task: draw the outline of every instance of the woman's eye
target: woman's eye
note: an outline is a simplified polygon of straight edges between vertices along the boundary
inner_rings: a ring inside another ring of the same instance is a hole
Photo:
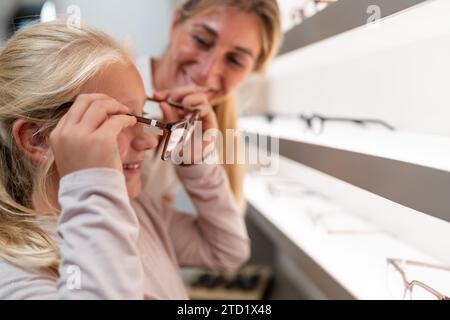
[[[193,35],[193,37],[197,43],[198,44],[202,47],[206,49],[210,49],[213,45],[212,43],[208,42],[205,38],[195,35]]]
[[[228,58],[229,62],[235,66],[240,68],[244,68],[245,67],[244,65],[239,58],[233,55],[230,55]]]

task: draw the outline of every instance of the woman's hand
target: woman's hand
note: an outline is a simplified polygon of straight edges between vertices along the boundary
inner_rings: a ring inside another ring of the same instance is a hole
[[[126,115],[129,111],[127,107],[106,95],[102,94],[83,94],[78,96],[74,103],[69,110],[62,118],[50,135],[50,142],[58,171],[61,177],[80,170],[95,168],[109,168],[116,169],[122,172],[122,165],[117,138],[120,132],[124,129],[136,124],[136,118]]]
[[[156,93],[155,98],[159,100],[167,100],[175,102],[200,110],[200,119],[202,122],[203,133],[210,129],[218,129],[218,125],[216,116],[212,107],[208,100],[203,88],[197,86],[193,84]],[[164,121],[169,122],[174,122],[183,119],[188,113],[188,112],[178,109],[170,107],[167,103],[161,103],[161,108],[164,115]]]
[[[202,141],[202,155],[204,155],[214,148],[214,140],[219,129],[217,118],[211,105],[208,100],[203,88],[202,88],[193,84],[181,87],[156,93],[154,97],[159,100],[172,101],[193,108],[200,110],[200,120],[202,123],[202,137],[208,130],[208,141]],[[161,108],[163,112],[165,122],[175,122],[184,119],[190,112],[171,107],[171,106],[166,103],[161,103]],[[191,144],[192,148],[192,155],[194,150],[194,146],[195,142]],[[194,134],[191,138],[192,139],[196,138]]]

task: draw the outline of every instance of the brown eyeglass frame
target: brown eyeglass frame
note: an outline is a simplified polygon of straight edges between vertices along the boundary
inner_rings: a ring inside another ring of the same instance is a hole
[[[190,113],[185,119],[178,121],[169,123],[165,123],[158,120],[133,115],[129,115],[136,117],[138,122],[152,127],[162,129],[164,134],[163,139],[164,143],[161,158],[164,162],[171,158],[173,150],[178,150],[177,146],[171,151],[167,151],[171,135],[176,130],[181,129],[185,130],[183,136],[180,140],[180,142],[183,146],[190,141],[190,133],[188,137],[187,134],[195,125],[196,121],[198,121],[200,117],[200,111],[198,108],[194,108],[187,106],[168,100],[158,100],[147,96],[147,101],[159,103],[166,103],[171,107],[190,112]]]
[[[130,114],[127,114],[136,118],[139,123],[146,125],[150,127],[159,129],[163,131],[163,148],[161,156],[162,161],[166,161],[171,158],[173,150],[179,150],[175,147],[172,151],[167,152],[167,150],[172,133],[176,130],[181,129],[186,131],[180,141],[184,146],[189,140],[191,138],[186,135],[200,118],[200,109],[188,106],[168,100],[159,100],[148,96],[145,100],[157,103],[166,103],[170,106],[177,109],[189,112],[188,116],[184,119],[175,122],[165,123],[159,120]],[[66,102],[55,110],[58,112],[70,108],[74,102]]]
[[[450,267],[439,266],[416,261],[399,259],[387,258],[387,263],[392,265],[400,274],[402,278],[404,287],[404,294],[403,299],[408,291],[412,292],[414,286],[419,286],[433,295],[439,300],[450,300],[450,297],[443,294],[426,284],[422,282],[417,280],[409,281],[406,276],[406,273],[400,265],[403,262],[407,264],[421,267],[437,269],[448,271],[450,271]]]

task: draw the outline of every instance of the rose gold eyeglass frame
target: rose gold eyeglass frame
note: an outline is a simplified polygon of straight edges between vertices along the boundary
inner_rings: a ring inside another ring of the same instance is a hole
[[[427,291],[433,295],[439,300],[450,300],[450,297],[445,295],[426,284],[418,280],[408,281],[406,273],[401,266],[402,262],[403,263],[410,265],[422,267],[442,270],[446,271],[450,271],[450,267],[440,266],[421,262],[409,260],[395,259],[391,258],[387,258],[387,263],[393,266],[397,272],[399,272],[402,278],[404,287],[404,291],[403,298],[405,298],[407,293],[412,291],[416,285]]]
[[[160,120],[144,116],[139,116],[132,114],[127,114],[136,118],[138,122],[152,128],[163,130],[163,137],[162,141],[163,145],[161,159],[164,161],[171,159],[173,152],[180,151],[180,147],[185,146],[189,141],[192,135],[196,123],[200,118],[200,110],[198,109],[168,100],[159,100],[151,97],[147,97],[146,100],[151,102],[160,103],[165,103],[174,108],[188,112],[185,118],[175,122],[166,123]],[[63,111],[70,108],[74,102],[67,102],[56,109],[57,112]],[[173,142],[172,137],[177,133],[180,138]]]

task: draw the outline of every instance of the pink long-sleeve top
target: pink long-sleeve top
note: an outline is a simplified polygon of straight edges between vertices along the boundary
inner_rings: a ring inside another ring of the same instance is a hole
[[[60,182],[59,199],[62,210],[57,222],[44,227],[53,233],[60,245],[61,262],[58,276],[47,269],[25,269],[0,260],[0,299],[188,299],[179,271],[179,266],[192,266],[218,270],[228,270],[238,268],[249,256],[249,240],[243,219],[239,212],[222,167],[214,165],[193,166],[177,167],[177,173],[196,207],[198,216],[188,215],[178,212],[158,199],[153,199],[151,194],[145,193],[130,201],[127,192],[124,176],[118,171],[110,169],[90,169],[73,173],[62,178]],[[153,188],[158,188],[158,181],[153,181]]]

